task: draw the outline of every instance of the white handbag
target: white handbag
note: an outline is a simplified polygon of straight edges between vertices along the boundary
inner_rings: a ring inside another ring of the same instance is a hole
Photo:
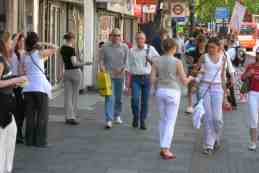
[[[203,104],[204,100],[202,99],[201,98],[194,108],[193,117],[193,127],[196,129],[200,129],[201,125],[201,121],[205,113],[204,105]]]
[[[203,105],[204,101],[204,98],[210,89],[212,85],[212,83],[208,86],[208,88],[207,89],[194,107],[193,118],[193,127],[197,129],[200,129],[201,125],[201,121],[205,112],[204,103]],[[216,78],[219,72],[221,72],[221,68],[219,68],[213,77],[212,82],[213,82]],[[226,59],[225,57],[223,64],[223,70],[225,65]]]

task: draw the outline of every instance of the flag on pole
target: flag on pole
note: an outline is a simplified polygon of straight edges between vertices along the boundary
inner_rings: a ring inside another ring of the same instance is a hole
[[[241,27],[242,22],[245,15],[246,9],[247,8],[239,3],[241,2],[236,2],[234,8],[231,19],[230,23],[230,27],[229,25],[230,29],[231,29],[236,32],[239,32]]]

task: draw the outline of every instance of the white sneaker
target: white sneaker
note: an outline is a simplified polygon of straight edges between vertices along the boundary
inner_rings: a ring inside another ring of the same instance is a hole
[[[193,107],[187,107],[186,113],[191,114],[193,113]]]
[[[112,128],[112,121],[108,121],[106,125],[107,130],[108,129]]]
[[[248,146],[248,149],[251,151],[256,151],[256,146],[257,148],[256,143],[254,143],[250,142]]]
[[[116,116],[115,123],[118,124],[122,124],[124,122],[122,121],[120,116],[118,116],[117,118]]]

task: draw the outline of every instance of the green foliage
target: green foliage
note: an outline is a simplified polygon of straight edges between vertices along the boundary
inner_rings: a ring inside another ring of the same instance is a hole
[[[232,11],[236,0],[200,0],[200,4],[195,7],[196,13],[197,18],[201,21],[204,22],[208,22],[214,20],[214,16],[215,10],[218,6],[219,7],[225,6],[229,8],[232,14]],[[244,0],[244,4],[247,8],[252,14],[259,14],[259,2],[257,7],[254,0]]]

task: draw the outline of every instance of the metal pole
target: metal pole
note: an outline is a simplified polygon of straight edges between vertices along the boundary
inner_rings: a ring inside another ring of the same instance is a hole
[[[193,31],[194,25],[194,21],[195,7],[194,5],[195,1],[193,0],[191,0],[190,9],[190,31]]]

